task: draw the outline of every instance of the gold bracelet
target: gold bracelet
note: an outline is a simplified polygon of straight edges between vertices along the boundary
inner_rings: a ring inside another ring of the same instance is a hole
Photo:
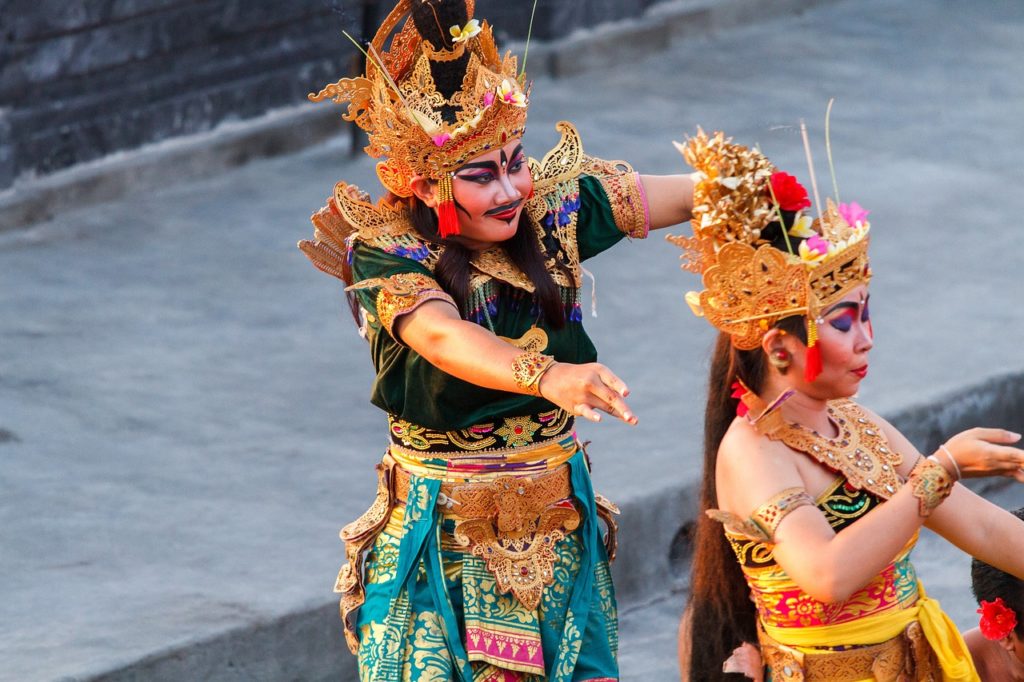
[[[923,457],[913,467],[907,482],[911,487],[912,494],[919,500],[919,515],[923,518],[927,518],[934,509],[939,506],[952,491],[955,481],[950,473],[937,460]]]
[[[512,363],[513,377],[517,387],[532,395],[541,397],[540,388],[540,381],[545,372],[555,363],[555,358],[536,352],[524,352],[517,356]]]

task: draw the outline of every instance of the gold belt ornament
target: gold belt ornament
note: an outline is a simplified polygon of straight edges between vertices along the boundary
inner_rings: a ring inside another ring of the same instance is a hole
[[[872,678],[882,682],[912,682],[942,679],[940,667],[919,623],[915,621],[909,624],[900,635],[879,644],[838,651],[815,653],[805,653],[775,641],[759,627],[759,637],[764,661],[772,669],[772,679],[784,682],[851,682]]]
[[[553,567],[558,558],[553,549],[556,543],[579,526],[580,515],[571,499],[572,494],[569,467],[564,465],[551,471],[532,477],[504,476],[487,482],[461,483],[442,483],[437,502],[456,519],[454,534],[456,541],[474,555],[484,560],[487,570],[495,577],[500,593],[512,593],[527,609],[538,608],[544,587],[554,581]],[[395,496],[397,500],[406,500],[411,475],[399,467],[395,467]]]

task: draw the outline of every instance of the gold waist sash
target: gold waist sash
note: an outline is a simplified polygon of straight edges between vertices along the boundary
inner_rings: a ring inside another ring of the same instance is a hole
[[[762,645],[769,657],[776,656],[772,676],[782,680],[842,680],[849,682],[880,680],[925,679],[920,677],[904,677],[907,662],[912,660],[919,668],[927,664],[927,647],[933,655],[943,682],[978,682],[979,678],[966,646],[957,628],[941,609],[938,602],[927,597],[923,587],[919,587],[920,598],[913,608],[883,613],[838,625],[797,628],[780,628],[761,623]],[[900,639],[907,640],[903,664],[898,666],[893,661],[894,653],[867,658],[840,676],[809,676],[816,670],[827,671],[829,658],[840,664],[845,656],[854,661],[856,649],[835,652],[823,648],[854,644],[872,648]],[[784,668],[788,665],[794,674],[786,678]],[[914,635],[919,629],[920,637]]]

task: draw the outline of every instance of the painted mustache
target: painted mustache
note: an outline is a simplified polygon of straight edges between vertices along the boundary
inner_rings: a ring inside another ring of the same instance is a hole
[[[490,216],[499,216],[514,213],[522,203],[522,198],[509,204],[491,209],[485,212],[485,215]]]

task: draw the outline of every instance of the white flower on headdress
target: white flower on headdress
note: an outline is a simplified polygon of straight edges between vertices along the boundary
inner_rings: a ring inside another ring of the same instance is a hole
[[[501,100],[506,103],[521,107],[526,107],[525,95],[507,79],[504,79],[496,89],[496,93]]]
[[[817,234],[811,227],[813,222],[810,217],[801,215],[794,223],[788,231],[789,236],[803,239],[807,239]]]
[[[527,107],[527,102],[525,94],[520,90],[514,87],[508,79],[504,79],[501,84],[497,87],[496,91],[499,98],[504,102],[522,108]]]
[[[458,25],[454,25],[449,29],[454,43],[462,42],[474,37],[480,33],[481,29],[478,19],[471,19],[465,26],[460,28]]]

